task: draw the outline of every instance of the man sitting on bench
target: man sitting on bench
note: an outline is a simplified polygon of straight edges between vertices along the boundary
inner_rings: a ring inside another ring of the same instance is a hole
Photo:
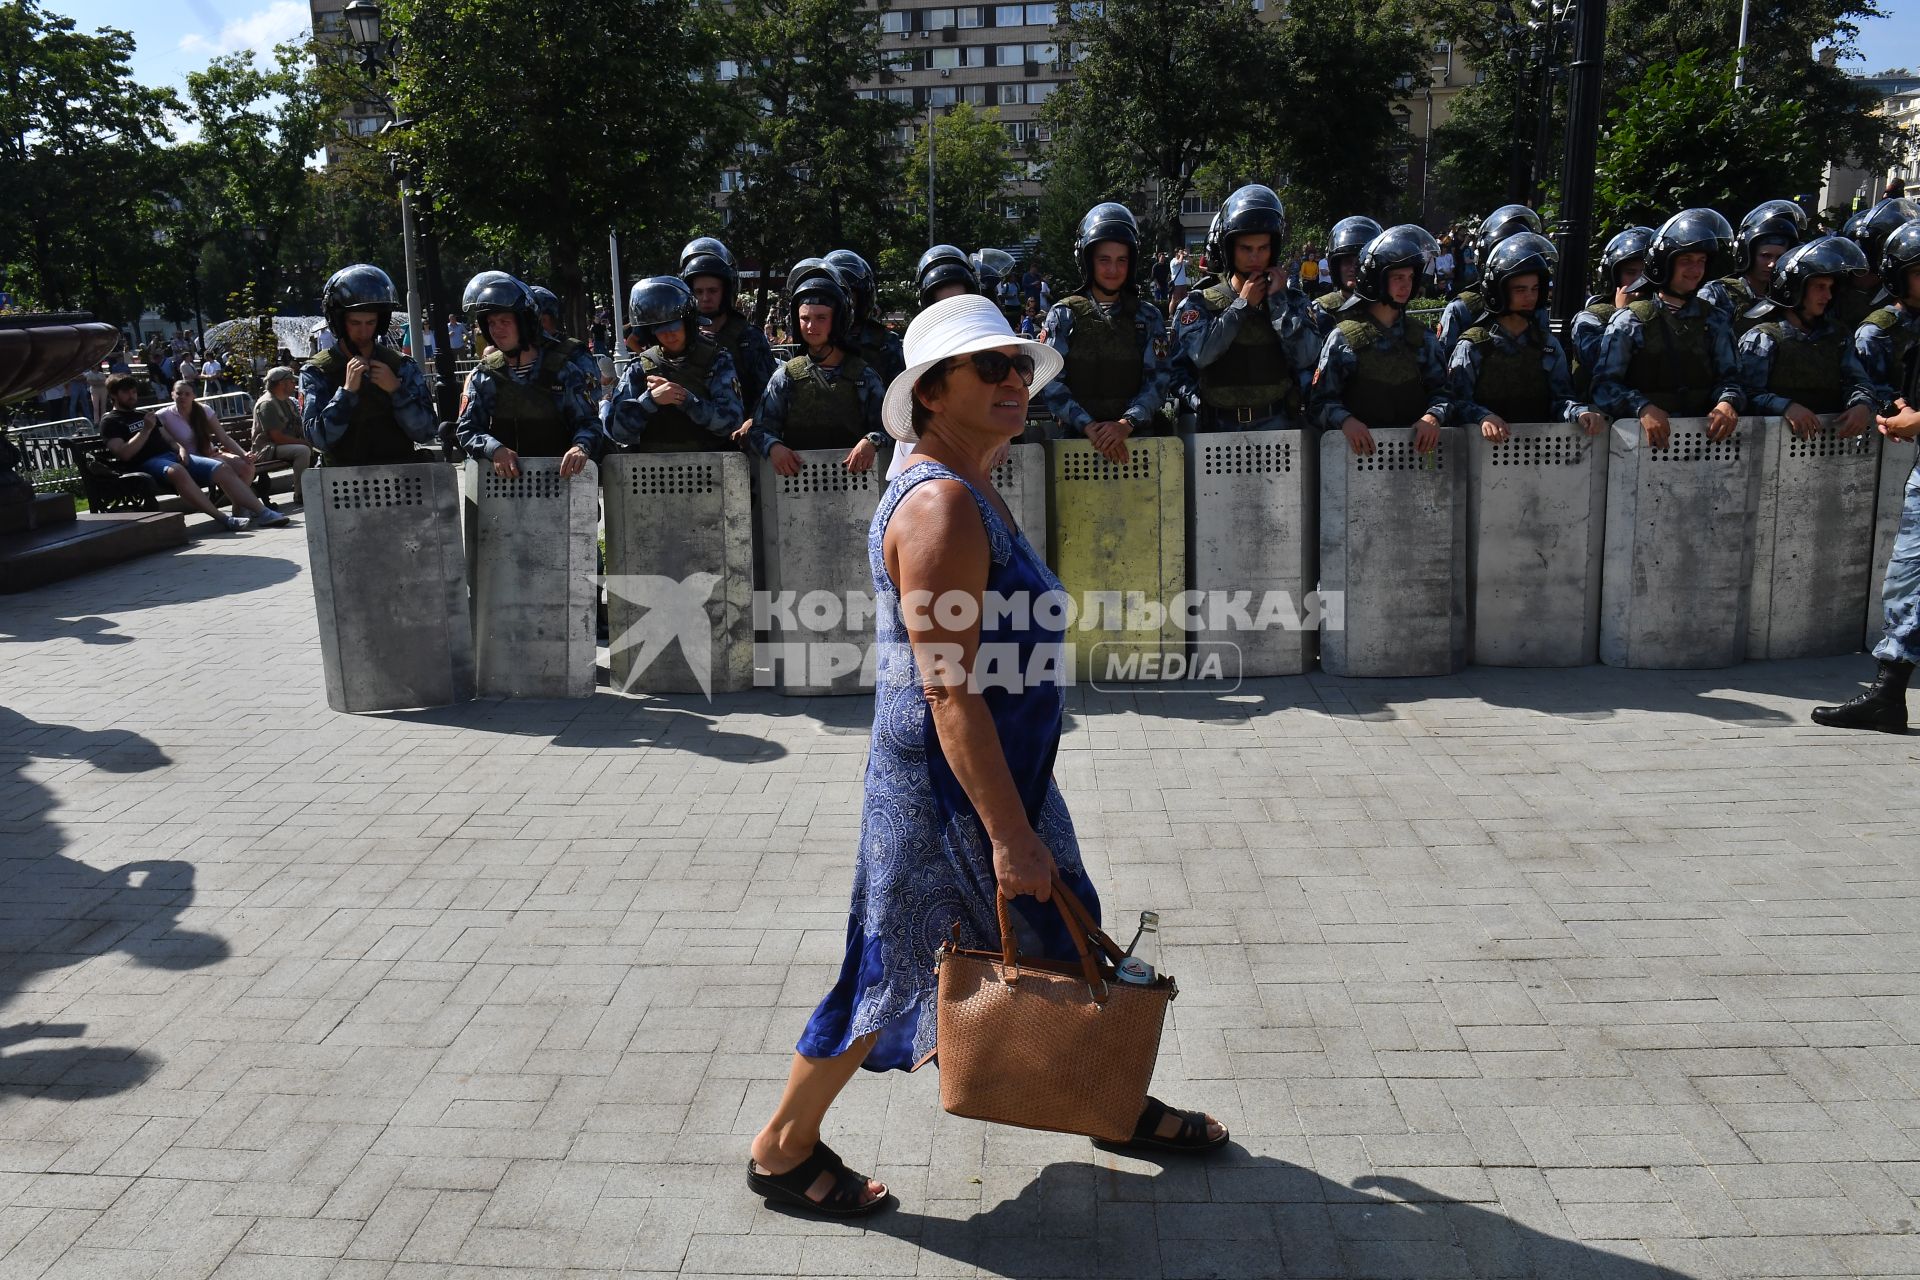
[[[247,511],[259,527],[286,523],[286,516],[271,511],[226,463],[177,450],[153,412],[143,413],[136,408],[143,380],[132,374],[115,374],[108,380],[109,410],[103,417],[100,428],[104,445],[128,469],[142,472],[169,485],[194,509],[213,518],[219,528],[230,531],[247,527],[248,522],[219,510],[201,486],[210,480],[218,484],[237,510]]]

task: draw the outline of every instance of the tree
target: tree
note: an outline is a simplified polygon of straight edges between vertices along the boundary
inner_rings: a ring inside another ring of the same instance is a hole
[[[902,191],[901,156],[894,137],[911,109],[879,97],[862,97],[855,85],[880,75],[879,32],[873,13],[857,0],[736,0],[722,28],[723,48],[738,69],[731,115],[735,126],[737,179],[728,202],[728,239],[736,254],[768,271],[781,272],[799,258],[849,246],[876,263],[880,247],[898,240],[903,220],[894,206]],[[766,282],[763,274],[756,316],[764,311]]]
[[[1288,88],[1279,96],[1272,128],[1240,135],[1214,185],[1222,196],[1244,174],[1272,173],[1280,180],[1293,226],[1323,229],[1343,217],[1364,211],[1391,223],[1406,206],[1411,142],[1404,119],[1393,110],[1401,86],[1426,73],[1426,39],[1414,30],[1402,0],[1293,0],[1278,27],[1279,82]]]
[[[411,122],[392,145],[429,195],[443,235],[469,233],[492,254],[533,266],[571,311],[574,332],[584,327],[589,262],[597,275],[610,227],[646,250],[633,258],[645,263],[696,220],[718,171],[715,117],[721,114],[722,97],[707,77],[716,51],[708,10],[697,0],[606,0],[585,19],[578,6],[559,0],[391,0],[391,18],[401,38],[393,101],[400,117]]]
[[[997,107],[978,111],[970,104],[962,102],[934,120],[934,212],[932,232],[941,242],[973,247],[1003,244],[1012,230],[1002,210],[1006,191],[1015,174],[1007,132],[1000,123]],[[913,244],[931,243],[925,210],[929,130],[918,132],[905,174],[905,203],[921,210],[909,225],[908,238]]]
[[[136,84],[129,63],[135,43],[127,32],[104,27],[91,35],[77,31],[73,20],[50,13],[36,0],[9,0],[0,6],[0,193],[0,265],[6,288],[25,308],[84,308],[109,321],[122,322],[138,314],[137,291],[162,267],[151,232],[176,173],[163,116],[181,105],[173,92]]]
[[[1116,189],[1147,192],[1143,207],[1135,208],[1146,246],[1170,245],[1176,237],[1182,200],[1193,191],[1196,171],[1217,148],[1242,135],[1275,134],[1284,68],[1276,26],[1263,20],[1249,0],[1109,0],[1103,5],[1076,5],[1061,39],[1075,49],[1075,77],[1051,96],[1046,109],[1057,135],[1068,135],[1079,148],[1103,147],[1112,153]]]
[[[1735,224],[1748,209],[1773,195],[1816,188],[1827,154],[1798,103],[1773,100],[1757,87],[1733,88],[1733,67],[1713,68],[1704,50],[1695,50],[1671,64],[1654,63],[1612,110],[1600,144],[1595,194],[1597,222],[1610,234],[1635,223],[1656,225],[1680,207],[1714,207]]]

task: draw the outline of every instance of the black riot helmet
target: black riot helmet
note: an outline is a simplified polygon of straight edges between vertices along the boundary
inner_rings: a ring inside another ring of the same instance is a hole
[[[1885,242],[1892,233],[1906,223],[1920,217],[1920,204],[1909,198],[1882,199],[1868,210],[1856,214],[1847,221],[1845,234],[1859,245],[1866,257],[1870,271],[1880,271]]]
[[[629,321],[641,342],[646,345],[654,344],[653,330],[657,327],[679,322],[689,326],[688,332],[690,339],[696,331],[698,320],[697,308],[690,291],[682,280],[675,276],[655,276],[640,280],[632,288],[629,298]]]
[[[876,292],[876,278],[873,269],[864,257],[851,249],[836,249],[825,255],[825,261],[839,272],[841,286],[846,292],[852,307],[853,327],[863,326],[873,314]]]
[[[486,319],[495,312],[506,311],[515,315],[520,348],[530,348],[537,344],[541,332],[533,297],[529,289],[517,279],[504,271],[490,270],[476,274],[466,285],[462,297],[462,310],[468,314],[477,331],[475,340],[482,346],[491,342]]]
[[[971,261],[964,251],[953,245],[941,244],[932,247],[923,254],[916,268],[916,287],[920,308],[932,305],[934,293],[947,286],[960,285],[967,294],[981,293],[980,281]]]
[[[1657,233],[1654,228],[1636,224],[1616,234],[1609,239],[1601,255],[1599,272],[1596,282],[1596,294],[1602,300],[1611,300],[1621,284],[1632,284],[1640,278],[1641,272],[1637,269],[1633,278],[1623,282],[1619,277],[1620,267],[1635,260],[1644,260],[1650,245]]]
[[[1544,225],[1537,212],[1523,204],[1508,204],[1497,209],[1483,220],[1475,234],[1476,260],[1484,267],[1493,248],[1506,237],[1525,232],[1544,234]]]
[[[1387,283],[1389,273],[1397,268],[1412,267],[1415,273],[1411,297],[1419,297],[1431,278],[1440,248],[1433,236],[1422,227],[1414,224],[1400,224],[1386,230],[1368,242],[1359,255],[1354,294],[1342,305],[1344,309],[1367,303],[1382,303],[1392,306],[1402,306],[1391,299]]]
[[[1333,278],[1330,282],[1337,287],[1339,279],[1338,263],[1341,258],[1358,256],[1368,243],[1385,229],[1379,223],[1369,217],[1356,215],[1344,218],[1335,223],[1330,232],[1324,254]]]
[[[1288,222],[1282,201],[1273,190],[1261,184],[1249,184],[1234,191],[1221,206],[1214,228],[1210,232],[1207,250],[1210,267],[1224,280],[1233,273],[1232,249],[1235,238],[1243,234],[1269,234],[1272,238],[1272,262],[1278,264]]]
[[[1755,207],[1744,216],[1735,239],[1735,268],[1743,276],[1753,271],[1758,248],[1766,244],[1777,244],[1790,248],[1800,243],[1806,232],[1806,214],[1799,205],[1789,200],[1773,199]]]
[[[542,286],[529,283],[526,288],[533,301],[537,317],[551,318],[557,327],[561,320],[561,312],[560,301],[554,293]]]
[[[1703,252],[1708,256],[1702,283],[1724,274],[1727,268],[1733,237],[1732,229],[1723,216],[1710,208],[1694,208],[1681,211],[1663,222],[1649,246],[1643,271],[1643,280],[1657,287],[1665,287],[1670,283],[1674,259],[1682,253]]]
[[[732,254],[724,243],[713,237],[699,237],[689,242],[682,250],[680,257],[679,278],[691,288],[693,278],[703,275],[715,276],[722,281],[723,293],[722,311],[733,309],[737,297],[739,280],[738,270]]]
[[[1920,218],[1902,224],[1884,238],[1879,265],[1879,272],[1884,287],[1896,302],[1907,297],[1907,273],[1920,267]]]
[[[1548,307],[1553,276],[1558,264],[1558,250],[1546,236],[1535,233],[1523,232],[1505,238],[1494,247],[1483,265],[1482,311],[1490,315],[1502,315],[1511,311],[1507,299],[1508,285],[1517,278],[1529,274],[1539,274],[1540,292],[1536,310]]]
[[[1139,242],[1139,229],[1133,214],[1123,205],[1113,202],[1103,202],[1095,206],[1084,215],[1076,233],[1074,251],[1080,270],[1080,290],[1091,290],[1093,282],[1092,253],[1095,246],[1103,242],[1113,242],[1125,244],[1129,251],[1129,280],[1123,288],[1133,289],[1132,268],[1137,265]]]
[[[329,327],[343,347],[351,351],[345,319],[349,312],[367,310],[376,313],[376,342],[384,339],[390,326],[393,313],[399,306],[395,287],[386,272],[369,264],[354,264],[336,271],[326,282],[322,296],[322,313]]]
[[[1842,278],[1867,270],[1866,258],[1854,242],[1843,237],[1825,236],[1791,248],[1778,261],[1763,300],[1746,311],[1747,318],[1758,319],[1778,310],[1799,308],[1803,303],[1808,282],[1819,275],[1833,277],[1837,288]]]
[[[844,350],[851,350],[855,322],[854,302],[843,271],[829,260],[816,257],[802,260],[790,270],[787,283],[787,311],[789,332],[798,340],[800,334],[799,313],[802,303],[832,306],[833,318],[827,341]]]
[[[1011,278],[1017,268],[1017,264],[1011,254],[996,248],[981,248],[972,255],[972,261],[983,292],[988,296],[997,298],[998,286],[1005,280]]]

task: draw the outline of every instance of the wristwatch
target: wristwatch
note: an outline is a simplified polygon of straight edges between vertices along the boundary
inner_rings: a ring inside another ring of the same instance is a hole
[[[883,432],[874,431],[866,433],[865,439],[877,450],[885,446],[888,438]]]

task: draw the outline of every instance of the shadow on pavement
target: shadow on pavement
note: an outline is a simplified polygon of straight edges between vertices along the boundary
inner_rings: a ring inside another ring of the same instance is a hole
[[[118,951],[144,967],[183,971],[219,962],[230,953],[226,942],[215,936],[179,927],[178,918],[194,899],[194,865],[178,860],[135,860],[104,871],[65,856],[66,836],[48,816],[54,807],[53,793],[26,771],[32,760],[82,760],[108,773],[139,774],[163,768],[171,761],[154,742],[127,731],[97,731],[35,721],[0,706],[0,1010],[38,975]],[[21,1092],[69,1098],[111,1094],[137,1085],[156,1065],[151,1057],[132,1048],[80,1045],[14,1052],[13,1046],[33,1041],[79,1039],[86,1030],[84,1023],[27,1023],[0,1026],[0,1093]]]
[[[786,748],[768,738],[717,728],[719,712],[698,695],[652,695],[643,699],[600,695],[585,699],[478,699],[443,707],[382,713],[373,717],[408,723],[439,725],[493,734],[546,738],[556,747],[583,749],[626,749],[650,747],[744,762],[770,761],[787,755]]]
[[[1014,1198],[961,1222],[896,1209],[866,1221],[870,1230],[914,1243],[921,1249],[1011,1280],[1051,1280],[1056,1277],[1248,1277],[1293,1276],[1452,1280],[1461,1276],[1537,1280],[1688,1280],[1681,1273],[1527,1227],[1486,1205],[1457,1201],[1402,1177],[1366,1176],[1350,1188],[1294,1164],[1235,1152],[1210,1164],[1168,1162],[1151,1174],[1067,1162],[1047,1167]]]
[[[172,558],[163,576],[156,576],[156,559],[139,561],[143,568],[137,573],[118,575],[99,573],[86,576],[88,608],[112,614],[239,595],[289,581],[302,571],[298,562],[271,556],[207,554]],[[0,614],[0,643],[30,643],[73,638],[87,644],[123,644],[136,637],[118,631],[119,622],[92,612],[68,613],[69,602],[52,589],[10,596],[4,614]]]

